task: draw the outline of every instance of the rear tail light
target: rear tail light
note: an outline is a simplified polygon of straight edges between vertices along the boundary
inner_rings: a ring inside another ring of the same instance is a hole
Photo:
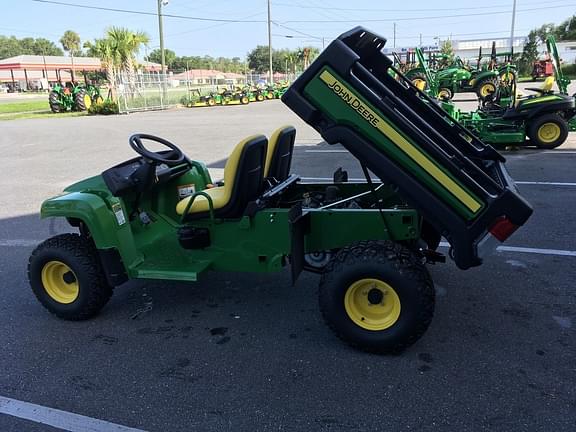
[[[505,217],[500,217],[495,221],[489,229],[490,234],[501,242],[503,242],[513,234],[519,227],[511,222],[510,220]]]
[[[480,258],[484,258],[491,254],[496,250],[498,246],[514,233],[519,227],[511,222],[505,217],[500,217],[495,220],[489,229],[487,234],[477,243],[477,251]]]

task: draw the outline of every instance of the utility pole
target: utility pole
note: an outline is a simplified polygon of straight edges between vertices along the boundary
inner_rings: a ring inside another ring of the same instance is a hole
[[[513,47],[514,33],[515,25],[516,5],[516,0],[513,0],[512,20],[511,25],[510,44],[510,52],[513,52]]]
[[[396,48],[396,24],[394,21],[393,26],[393,48]]]
[[[161,55],[161,74],[165,77],[166,72],[165,65],[165,55],[164,48],[163,29],[162,9],[162,5],[168,4],[167,0],[157,0],[158,12],[159,34],[160,47]]]
[[[267,0],[268,22],[268,31],[269,53],[269,78],[270,84],[273,84],[273,60],[272,55],[273,57],[272,44],[271,21],[271,1]]]

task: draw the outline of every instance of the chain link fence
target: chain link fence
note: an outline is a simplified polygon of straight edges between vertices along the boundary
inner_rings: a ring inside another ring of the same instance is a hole
[[[142,111],[169,109],[185,103],[199,94],[205,95],[223,88],[233,89],[237,87],[243,87],[247,85],[267,85],[266,75],[245,73],[242,78],[228,79],[203,79],[200,85],[197,79],[187,78],[181,74],[176,75],[153,72],[138,72],[133,75],[123,73],[116,76],[116,83],[114,90],[120,113],[126,113]],[[275,73],[274,78],[275,82],[286,81],[293,81],[297,76],[293,74],[283,74]]]

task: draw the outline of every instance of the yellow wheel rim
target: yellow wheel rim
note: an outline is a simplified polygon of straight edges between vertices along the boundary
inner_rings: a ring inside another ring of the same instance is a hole
[[[84,106],[85,104],[86,109],[89,109],[91,107],[92,103],[91,97],[87,94],[83,96]]]
[[[96,105],[99,105],[103,103],[103,98],[101,96],[97,96],[95,102]]]
[[[388,284],[379,279],[362,279],[355,282],[347,289],[344,299],[345,310],[350,319],[358,326],[371,331],[381,331],[389,328],[395,324],[400,316],[401,306],[399,297],[395,290]]]
[[[439,98],[449,98],[450,96],[449,92],[442,90],[441,90],[438,95]]]
[[[425,89],[426,85],[426,81],[419,78],[415,78],[417,79],[412,80],[412,82],[417,88],[421,90]]]
[[[247,104],[249,103],[249,99],[247,97],[243,97],[241,100],[241,101],[243,104]]]
[[[485,97],[495,92],[496,89],[494,85],[489,83],[481,86],[480,92],[481,96]]]
[[[555,142],[559,138],[561,134],[561,129],[556,123],[548,122],[541,125],[538,130],[538,139],[542,142],[547,143],[551,143]]]
[[[43,286],[49,296],[54,300],[63,304],[69,304],[77,299],[79,292],[79,285],[76,276],[69,266],[59,261],[49,261],[43,266],[41,273],[41,278]]]

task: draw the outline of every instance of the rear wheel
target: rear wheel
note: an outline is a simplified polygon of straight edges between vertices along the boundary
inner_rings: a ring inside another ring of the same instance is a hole
[[[435,294],[432,281],[424,265],[416,255],[404,246],[388,241],[367,241],[357,243],[341,250],[334,256],[324,270],[319,287],[319,301],[322,314],[326,322],[338,337],[357,348],[374,353],[399,353],[414,343],[424,334],[430,323],[434,313]]]
[[[108,284],[95,248],[88,239],[75,234],[62,234],[49,239],[40,244],[31,255],[28,266],[28,276],[31,287],[35,295],[44,307],[60,318],[70,320],[83,320],[93,317],[105,306],[112,294],[113,288]]]
[[[215,99],[211,98],[210,97],[207,101],[207,105],[210,106],[214,106],[216,103]]]
[[[567,138],[569,130],[566,121],[559,114],[546,114],[530,121],[527,133],[531,143],[535,144],[538,148],[547,149],[552,149],[557,147],[564,143]]]
[[[249,98],[246,96],[242,96],[240,99],[241,104],[245,105],[249,103]]]
[[[77,111],[85,111],[90,108],[92,104],[92,100],[90,96],[88,95],[84,89],[80,89],[76,94],[74,97],[74,106]]]
[[[445,88],[441,88],[438,93],[438,98],[442,100],[448,100],[452,99],[453,95],[453,93],[451,89],[443,87]]]
[[[256,100],[259,101],[263,101],[265,98],[263,94],[259,93],[256,96]]]
[[[498,78],[490,77],[482,79],[477,83],[475,92],[480,99],[483,100],[487,98],[494,93],[495,93],[498,85]]]
[[[49,103],[51,111],[55,113],[62,112],[63,108],[60,102],[60,96],[58,92],[54,91],[52,91],[49,95]]]
[[[417,72],[413,74],[409,78],[413,84],[418,88],[423,91],[428,87],[428,84],[426,74],[421,72]]]

